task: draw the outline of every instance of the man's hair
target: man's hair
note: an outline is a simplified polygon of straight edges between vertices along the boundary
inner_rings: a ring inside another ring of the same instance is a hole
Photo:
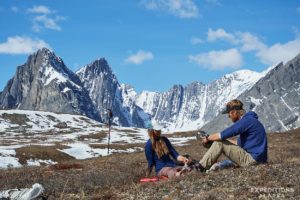
[[[154,150],[157,155],[159,159],[164,155],[165,155],[169,154],[169,150],[162,136],[161,135],[161,130],[149,129],[148,130],[148,134],[151,141],[153,150]]]
[[[236,111],[240,116],[244,115],[245,111],[243,107],[243,103],[239,100],[237,99],[233,99],[235,100],[232,100],[226,104],[226,107],[230,109],[231,110],[236,110]]]

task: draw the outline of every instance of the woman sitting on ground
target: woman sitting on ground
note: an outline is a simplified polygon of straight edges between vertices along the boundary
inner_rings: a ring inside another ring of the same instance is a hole
[[[145,146],[145,152],[148,163],[148,169],[147,174],[148,176],[151,172],[154,165],[155,167],[155,171],[158,177],[165,176],[169,178],[175,177],[180,175],[182,171],[183,166],[177,166],[174,161],[170,158],[170,155],[175,159],[180,162],[187,163],[189,162],[188,158],[178,154],[177,152],[166,137],[162,136],[161,135],[161,130],[149,129],[148,130],[148,134],[150,139],[147,142]]]

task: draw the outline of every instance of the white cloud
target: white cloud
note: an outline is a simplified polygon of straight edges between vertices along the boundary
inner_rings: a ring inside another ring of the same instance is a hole
[[[299,53],[300,53],[300,39],[296,33],[296,39],[287,42],[282,44],[281,43],[277,43],[270,46],[267,45],[261,40],[256,36],[250,33],[246,32],[244,33],[238,33],[236,34],[240,37],[241,49],[243,51],[256,51],[255,55],[259,58],[260,62],[265,64],[272,65],[276,64],[280,62],[284,62],[284,63],[288,61],[294,57]]]
[[[34,52],[41,48],[45,47],[51,49],[50,45],[43,41],[44,40],[37,39],[33,39],[29,37],[13,36],[15,37],[8,37],[7,41],[3,43],[0,43],[0,54],[29,54]]]
[[[259,50],[265,48],[267,48],[265,44],[256,36],[248,32],[238,32],[237,35],[239,39],[239,43],[243,46],[241,46],[242,51],[248,51]]]
[[[192,37],[190,41],[192,45],[195,45],[200,44],[205,42],[199,38],[195,37]]]
[[[236,69],[242,66],[243,62],[243,58],[239,51],[237,49],[233,48],[232,49],[216,51],[211,51],[207,53],[198,54],[198,55],[189,56],[189,60],[190,62],[194,62],[201,66],[203,66],[212,70],[222,70],[226,68],[231,68]]]
[[[269,46],[262,41],[259,37],[251,33],[247,32],[243,32],[227,33],[224,29],[220,28],[216,30],[209,29],[207,35],[207,41],[212,42],[219,40],[225,40],[236,46],[234,47],[239,49],[243,52],[251,52],[251,51],[255,52],[255,56],[259,59],[261,63],[272,65],[276,64],[280,62],[286,62],[291,59],[299,53],[300,53],[300,44],[299,31],[297,27],[293,27],[293,30],[295,33],[296,38],[295,39],[282,44],[281,43],[277,43]]]
[[[35,6],[31,8],[27,9],[27,12],[35,15],[32,20],[33,21],[32,30],[35,32],[39,32],[43,29],[49,29],[59,31],[62,29],[58,24],[59,21],[66,20],[66,17],[55,15],[56,11],[50,9],[46,6],[40,5],[39,6]]]
[[[39,32],[42,28],[45,28],[60,31],[61,29],[61,28],[57,23],[58,21],[65,20],[65,18],[64,17],[56,16],[56,18],[51,18],[46,15],[39,15],[41,16],[37,16],[33,19],[34,23],[33,25],[33,29],[35,32]]]
[[[41,5],[37,6],[35,6],[27,10],[29,13],[42,14],[49,14],[53,12],[54,11],[51,11],[48,7]]]
[[[207,41],[209,42],[213,42],[219,40],[224,40],[230,42],[232,44],[237,44],[238,42],[238,41],[234,35],[226,32],[224,29],[220,28],[216,30],[215,31],[210,28],[209,29],[207,33]]]
[[[256,55],[260,58],[261,62],[267,64],[276,64],[280,62],[284,62],[284,63],[290,60],[298,54],[300,53],[300,39],[296,39],[294,40],[293,40],[283,44],[279,43],[277,43],[269,47],[259,49]]]
[[[297,11],[300,15],[300,6],[298,8],[297,6]]]
[[[13,6],[12,5],[11,10],[16,13],[19,12],[19,8],[15,6]]]
[[[142,50],[139,50],[136,54],[130,55],[125,61],[125,62],[135,64],[141,64],[146,61],[148,60],[152,60],[154,57],[152,53],[153,52],[146,52]]]
[[[197,5],[192,1],[194,0],[142,0],[141,3],[143,5],[148,9],[151,10],[159,10],[164,11],[181,18],[194,18],[198,16],[199,12]]]

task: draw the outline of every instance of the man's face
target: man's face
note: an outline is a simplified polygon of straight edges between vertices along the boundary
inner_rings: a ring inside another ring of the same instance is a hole
[[[240,116],[239,116],[237,111],[236,110],[232,110],[228,113],[228,117],[233,121],[231,122],[235,122],[234,123],[240,119]]]

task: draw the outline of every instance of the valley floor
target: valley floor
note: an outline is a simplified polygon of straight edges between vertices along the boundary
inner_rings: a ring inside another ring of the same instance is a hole
[[[0,169],[0,190],[15,188],[31,187],[34,183],[41,183],[45,188],[45,196],[49,199],[167,199],[263,199],[300,199],[300,172],[299,168],[300,164],[300,128],[286,133],[272,133],[268,134],[269,144],[269,160],[268,164],[243,168],[234,168],[208,173],[191,172],[172,180],[143,184],[138,183],[139,179],[144,176],[145,168],[147,164],[143,152],[127,153],[119,153],[104,157],[93,158],[84,160],[71,160],[50,166],[31,167]],[[180,154],[184,154],[188,153],[191,157],[198,160],[202,157],[206,150],[198,141],[192,140],[185,146],[180,146],[176,147]]]

